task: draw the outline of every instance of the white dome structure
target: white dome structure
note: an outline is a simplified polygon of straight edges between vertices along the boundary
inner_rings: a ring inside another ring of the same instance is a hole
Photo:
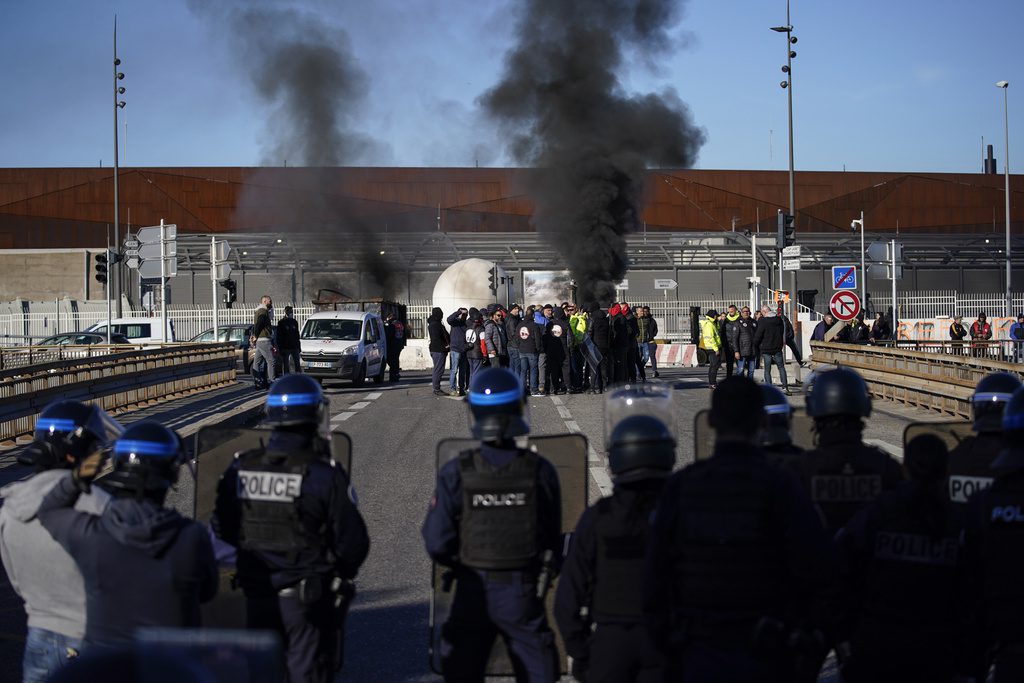
[[[505,270],[498,265],[498,295],[492,294],[489,283],[490,270],[496,265],[492,262],[476,258],[471,258],[458,261],[446,269],[439,277],[434,287],[432,299],[433,305],[442,309],[445,318],[460,307],[470,308],[475,307],[481,309],[495,302],[507,305],[506,286],[501,284],[500,278],[506,277]]]

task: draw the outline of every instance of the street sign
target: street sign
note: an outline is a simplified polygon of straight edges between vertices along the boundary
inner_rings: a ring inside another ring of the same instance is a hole
[[[217,241],[215,244],[216,253],[215,254],[215,260],[218,264],[228,259],[231,249],[230,244],[226,241]]]
[[[140,276],[144,278],[161,278],[161,271],[160,258],[153,260],[146,260],[141,262],[138,269]],[[174,258],[168,258],[166,268],[165,276],[169,278],[177,275],[177,260]]]
[[[859,297],[855,292],[842,290],[835,293],[830,300],[830,310],[837,320],[846,321],[853,320],[861,310],[861,303]]]
[[[672,279],[654,279],[654,288],[657,290],[666,290],[675,289],[677,286],[677,282]]]
[[[232,271],[231,265],[227,263],[223,263],[216,266],[212,272],[214,281],[221,281],[229,278]]]
[[[891,266],[884,264],[869,264],[867,267],[867,275],[869,279],[876,279],[885,280],[892,279],[891,270]],[[902,279],[903,273],[903,266],[898,264],[896,267],[896,280]]]
[[[856,266],[851,265],[832,266],[832,277],[833,289],[840,290],[845,290],[847,289],[854,290],[858,289],[857,280]]]
[[[139,249],[140,243],[137,239],[129,238],[123,241],[123,247],[125,251]]]
[[[141,263],[140,259],[136,256],[128,256],[124,262],[126,266],[130,269],[138,269]]]
[[[619,283],[615,287],[615,289],[620,290],[629,290],[629,283],[628,279],[624,279]]]
[[[156,244],[150,243],[142,244],[139,248],[137,253],[142,259],[147,260],[154,259],[159,260],[161,256],[161,246],[158,241]],[[172,257],[176,256],[176,241],[168,241],[163,247],[163,254],[167,257]]]
[[[139,251],[136,247],[132,249],[123,249],[122,254],[125,258],[134,257],[139,257]]]
[[[801,258],[796,258],[794,259],[784,259],[782,263],[782,267],[783,271],[797,271],[801,269]]]
[[[136,239],[143,244],[159,244],[161,237],[161,226],[152,226],[139,229],[136,235]],[[164,237],[168,241],[176,239],[176,224],[165,224],[163,228],[165,232]]]
[[[792,245],[785,247],[782,251],[782,255],[784,259],[801,258],[801,245]]]

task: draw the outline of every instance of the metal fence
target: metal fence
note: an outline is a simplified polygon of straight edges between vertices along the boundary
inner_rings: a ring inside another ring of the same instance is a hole
[[[984,310],[990,317],[1003,315],[1005,304],[1005,295],[1001,293],[960,293],[954,290],[897,292],[898,310],[899,317],[903,319],[928,318],[943,316],[953,317],[957,315],[972,318]],[[876,311],[884,312],[892,305],[892,294],[887,292],[869,293],[871,307]],[[1024,293],[1014,293],[1013,298],[1013,309],[1015,315],[1024,309]]]

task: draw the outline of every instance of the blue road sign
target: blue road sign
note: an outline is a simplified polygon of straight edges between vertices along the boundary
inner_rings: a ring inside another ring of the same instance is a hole
[[[853,290],[857,289],[857,281],[856,266],[851,265],[832,266],[832,276],[833,288],[837,290]]]

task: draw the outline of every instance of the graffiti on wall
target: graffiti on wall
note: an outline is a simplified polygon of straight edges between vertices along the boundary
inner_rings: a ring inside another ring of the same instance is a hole
[[[936,318],[914,319],[901,320],[898,325],[896,337],[900,340],[937,340],[941,341],[950,339],[949,329],[953,322],[951,317],[938,317]],[[992,327],[993,339],[1010,339],[1009,331],[1016,319],[1009,317],[992,317],[988,319]],[[965,318],[961,322],[968,331],[977,318]]]

